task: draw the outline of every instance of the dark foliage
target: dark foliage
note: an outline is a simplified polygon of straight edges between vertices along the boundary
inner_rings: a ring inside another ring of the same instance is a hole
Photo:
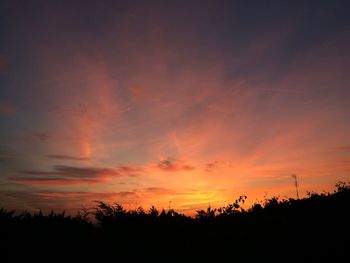
[[[191,259],[195,262],[212,260],[216,261],[224,259],[230,262],[253,261],[308,261],[312,262],[325,261],[349,261],[348,250],[350,242],[350,185],[342,182],[336,185],[336,190],[332,193],[309,193],[307,198],[280,200],[276,197],[255,204],[247,210],[241,208],[247,197],[243,196],[227,206],[216,209],[199,210],[195,217],[189,217],[172,210],[157,210],[154,206],[147,211],[142,208],[126,211],[121,204],[110,205],[99,201],[94,211],[83,209],[74,217],[52,212],[46,216],[41,212],[33,214],[26,212],[19,214],[4,209],[0,209],[1,257],[4,262],[31,262],[31,260],[47,262],[61,260],[82,262],[91,260],[98,261],[121,262],[138,260],[147,261],[187,261]],[[91,215],[95,223],[90,222]]]

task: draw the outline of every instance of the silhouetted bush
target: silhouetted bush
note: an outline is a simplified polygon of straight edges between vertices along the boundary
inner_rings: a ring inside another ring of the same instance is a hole
[[[234,202],[218,209],[209,207],[205,210],[198,210],[194,217],[186,216],[172,209],[160,211],[152,206],[148,211],[140,207],[134,210],[127,210],[120,204],[107,204],[99,201],[93,211],[84,208],[75,216],[52,212],[46,215],[41,212],[35,213],[24,212],[19,214],[0,208],[0,231],[4,261],[29,260],[35,258],[49,259],[48,254],[64,260],[73,259],[80,261],[92,259],[113,259],[113,261],[163,259],[171,258],[178,261],[192,257],[195,261],[212,259],[217,260],[227,258],[232,260],[281,259],[287,255],[288,259],[319,260],[346,260],[347,256],[346,252],[350,243],[350,183],[339,182],[333,193],[308,193],[307,197],[300,199],[285,199],[281,200],[277,197],[270,198],[261,203],[256,203],[246,210],[242,207],[247,197],[242,195]]]

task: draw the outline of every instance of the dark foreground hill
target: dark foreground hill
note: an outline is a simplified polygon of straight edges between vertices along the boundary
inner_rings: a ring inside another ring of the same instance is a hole
[[[267,200],[262,204],[256,204],[247,210],[240,208],[246,197],[242,196],[233,203],[221,208],[198,211],[196,217],[188,217],[173,211],[158,211],[155,207],[146,212],[141,208],[135,211],[127,211],[118,204],[112,206],[101,202],[90,216],[94,217],[97,223],[92,225],[87,214],[81,213],[75,217],[54,213],[47,215],[25,213],[18,215],[4,209],[0,210],[0,222],[1,262],[91,262],[132,262],[136,261],[147,262],[159,261],[164,262],[208,262],[247,262],[251,261],[266,262],[350,262],[350,184],[338,183],[333,193],[316,194],[312,193],[307,198],[282,200],[275,198]]]

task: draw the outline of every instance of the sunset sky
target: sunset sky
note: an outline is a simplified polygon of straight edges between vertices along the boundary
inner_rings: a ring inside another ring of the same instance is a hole
[[[350,181],[350,1],[265,1],[0,1],[0,206],[12,209],[73,211],[84,205],[88,207],[96,200],[123,203],[127,208],[146,207],[173,208],[186,214],[209,205],[216,207],[232,202],[241,194],[248,195],[248,204],[276,195],[282,198],[296,197],[292,173],[298,176],[300,196],[305,196],[308,191],[330,191],[338,180]]]

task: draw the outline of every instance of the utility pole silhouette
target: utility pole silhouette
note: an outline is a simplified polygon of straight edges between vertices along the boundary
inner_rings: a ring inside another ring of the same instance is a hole
[[[296,174],[292,174],[292,178],[294,178],[294,182],[296,189],[297,199],[299,199],[298,187],[298,183]]]

